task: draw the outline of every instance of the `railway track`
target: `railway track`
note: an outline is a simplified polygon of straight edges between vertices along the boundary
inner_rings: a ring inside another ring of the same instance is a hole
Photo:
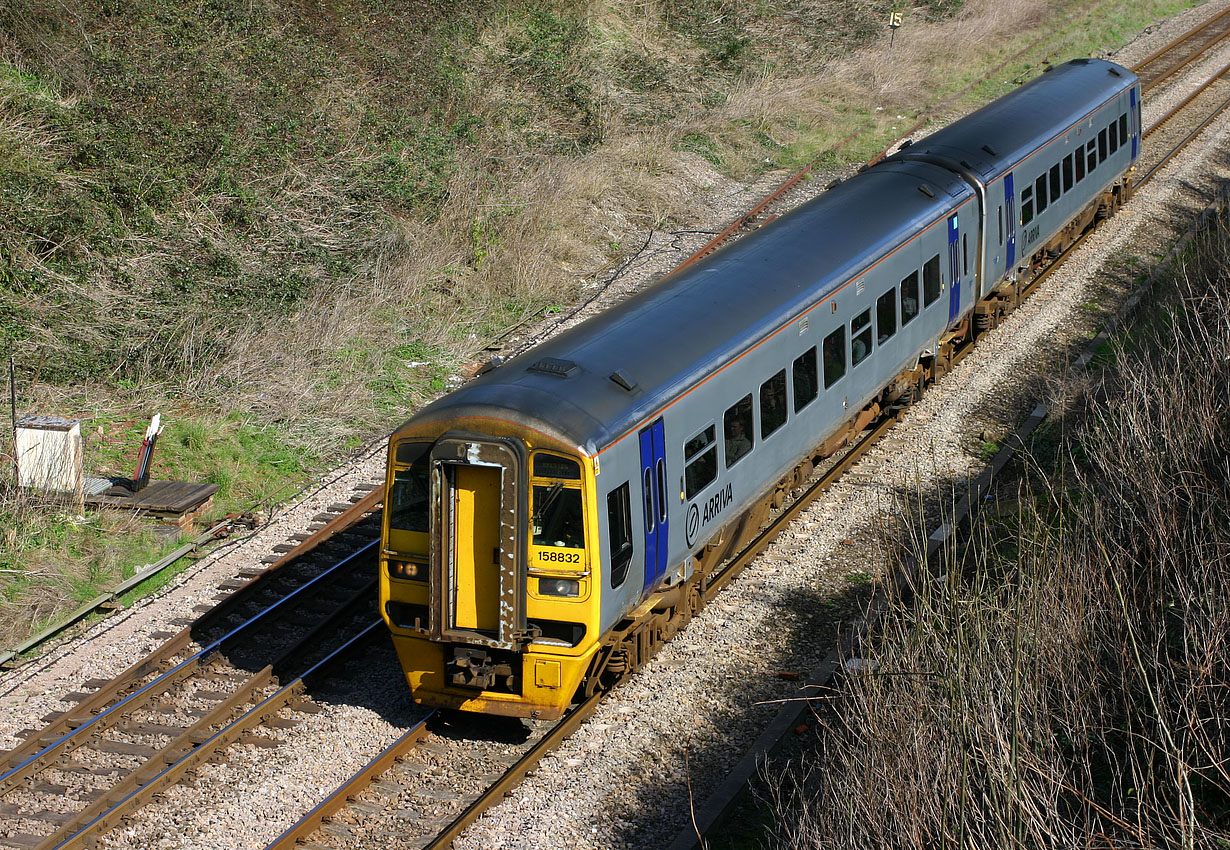
[[[270,575],[250,575],[248,583],[146,658],[57,716],[6,755],[7,772],[0,776],[0,846],[43,848],[85,846],[156,794],[236,743],[262,744],[260,729],[294,724],[293,712],[311,709],[303,697],[306,680],[325,675],[332,666],[382,632],[370,602],[374,572],[368,559],[381,494],[375,490],[327,521],[320,530],[269,558]],[[438,717],[430,716],[416,725],[269,847],[311,846],[334,847],[368,846],[383,835],[397,835],[402,846],[444,847],[524,777],[543,755],[565,740],[597,707],[597,696],[575,707],[563,721],[514,743],[477,740],[476,749],[488,748],[489,773],[459,793],[447,777],[432,785],[432,759],[450,749],[439,742]],[[1143,164],[1142,186],[1230,102],[1225,69],[1147,130],[1151,147],[1175,141],[1168,154]],[[774,535],[823,492],[896,422],[890,416],[862,436],[856,445],[814,474],[805,491],[777,513],[772,523],[705,590],[706,600],[714,596],[765,548]],[[1230,30],[1230,10],[1190,32],[1144,62],[1152,87],[1170,78],[1225,39]],[[329,539],[339,547],[331,565],[311,562]],[[1031,291],[1081,244],[1083,237],[1058,260],[1028,282]],[[314,598],[309,588],[332,590]]]
[[[332,665],[385,631],[375,608],[377,534],[356,507],[345,528],[336,522],[281,556],[271,556],[278,568],[252,571],[226,588],[225,599],[114,679],[104,682],[66,711],[43,717],[46,726],[32,731],[4,757],[5,772],[0,776],[0,847],[47,849],[85,846],[154,796],[236,743],[265,744],[259,728],[294,725],[286,713],[306,710],[303,695],[306,680],[324,675]]]

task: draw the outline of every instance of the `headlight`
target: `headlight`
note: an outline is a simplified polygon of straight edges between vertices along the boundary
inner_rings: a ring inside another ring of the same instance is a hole
[[[537,581],[540,595],[564,597],[579,597],[580,581],[571,579],[541,578]]]
[[[426,569],[426,565],[412,562],[389,562],[388,569],[391,576],[395,578],[421,580],[425,578]]]

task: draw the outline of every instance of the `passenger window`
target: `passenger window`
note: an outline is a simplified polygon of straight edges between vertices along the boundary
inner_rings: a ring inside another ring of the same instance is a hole
[[[1118,138],[1118,122],[1112,121],[1108,127],[1109,135],[1109,152],[1113,155],[1117,150],[1119,145]]]
[[[940,264],[940,258],[938,254],[927,261],[923,269],[923,284],[924,306],[929,306],[938,299],[941,291]]]
[[[1087,171],[1091,173],[1096,169],[1098,162],[1096,147],[1096,140],[1092,140],[1087,145]]]
[[[851,323],[851,366],[857,366],[871,354],[872,334],[870,309],[864,311],[854,318]]]
[[[784,424],[787,418],[786,372],[784,368],[760,386],[760,412],[761,438],[766,438]]]
[[[750,452],[753,446],[753,410],[752,395],[748,394],[725,412],[724,421],[726,465],[728,469]]]
[[[962,234],[962,253],[963,275],[968,276],[969,272],[968,253],[968,234]]]
[[[1074,154],[1075,179],[1078,184],[1085,177],[1085,169],[1086,159],[1083,146],[1077,149]]]
[[[1047,175],[1044,174],[1036,180],[1034,185],[1036,208],[1037,213],[1040,214],[1046,209],[1048,203],[1047,194]]]
[[[824,379],[825,389],[829,388],[838,380],[843,377],[846,371],[845,340],[845,330],[843,325],[828,335],[823,343]]]
[[[895,334],[897,328],[896,323],[896,312],[897,306],[896,289],[892,288],[877,299],[876,314],[877,344],[882,345]]]
[[[1003,214],[1003,210],[1002,206],[998,206],[997,211],[998,231],[999,237],[998,241],[1001,246],[1004,241]],[[905,322],[904,317],[903,319],[903,325]]]
[[[919,273],[915,271],[901,281],[901,322],[903,326],[909,323],[919,312]]]
[[[610,558],[610,587],[619,588],[625,581],[632,558],[634,549],[631,528],[630,501],[630,489],[629,482],[625,482],[608,494],[608,527]]]
[[[1108,134],[1106,129],[1102,129],[1099,133],[1097,141],[1098,161],[1103,162],[1108,158]]]
[[[1050,168],[1049,174],[1050,180],[1050,189],[1049,196],[1050,200],[1054,201],[1058,200],[1062,193],[1060,177],[1060,166],[1057,164]]]
[[[794,400],[794,408],[796,413],[817,397],[818,389],[817,351],[814,346],[794,360],[792,372]]]
[[[1126,114],[1120,116],[1118,120],[1119,130],[1119,136],[1121,143],[1127,145],[1129,138],[1127,116]]]
[[[1074,184],[1073,161],[1073,155],[1069,154],[1062,160],[1063,193],[1071,190]]]
[[[684,449],[685,461],[685,498],[690,500],[705,487],[714,481],[717,475],[717,451],[715,433],[715,425],[711,425],[686,442]]]
[[[1022,225],[1030,223],[1034,217],[1033,186],[1024,189],[1021,194]]]

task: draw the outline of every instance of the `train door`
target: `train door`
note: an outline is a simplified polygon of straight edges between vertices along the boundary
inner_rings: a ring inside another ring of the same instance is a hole
[[[1008,173],[1004,178],[1005,197],[1006,245],[1006,260],[1005,271],[1010,279],[1015,279],[1015,261],[1016,257],[1015,236],[1015,230],[1016,222],[1014,184],[1013,173]]]
[[[949,322],[951,323],[955,321],[960,312],[960,283],[961,277],[960,258],[960,235],[958,214],[953,214],[949,219],[948,233],[949,237],[950,289],[950,309]]]
[[[1131,155],[1133,163],[1137,158],[1140,128],[1140,112],[1138,106],[1138,88],[1134,86],[1129,91],[1130,103],[1129,116],[1129,120],[1132,124],[1131,131]]]
[[[641,478],[646,540],[645,555],[645,572],[642,598],[648,596],[657,586],[667,570],[668,522],[665,458],[664,422],[660,418],[639,432],[641,457]]]
[[[526,463],[524,445],[509,439],[485,439],[447,434],[432,446],[430,454],[432,469],[432,507],[431,532],[435,538],[431,554],[431,631],[434,638],[513,649],[524,630],[524,542],[520,522],[526,511],[522,482]]]
[[[454,535],[452,556],[453,578],[450,589],[455,628],[494,633],[499,629],[499,566],[500,544],[501,468],[497,466],[455,465],[453,471],[451,509],[454,529],[465,530]]]

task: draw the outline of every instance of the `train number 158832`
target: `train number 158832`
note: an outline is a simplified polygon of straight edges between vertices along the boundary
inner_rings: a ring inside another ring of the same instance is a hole
[[[541,550],[537,553],[539,561],[546,562],[571,563],[580,563],[581,558],[580,554],[576,552],[560,551],[543,551]]]

